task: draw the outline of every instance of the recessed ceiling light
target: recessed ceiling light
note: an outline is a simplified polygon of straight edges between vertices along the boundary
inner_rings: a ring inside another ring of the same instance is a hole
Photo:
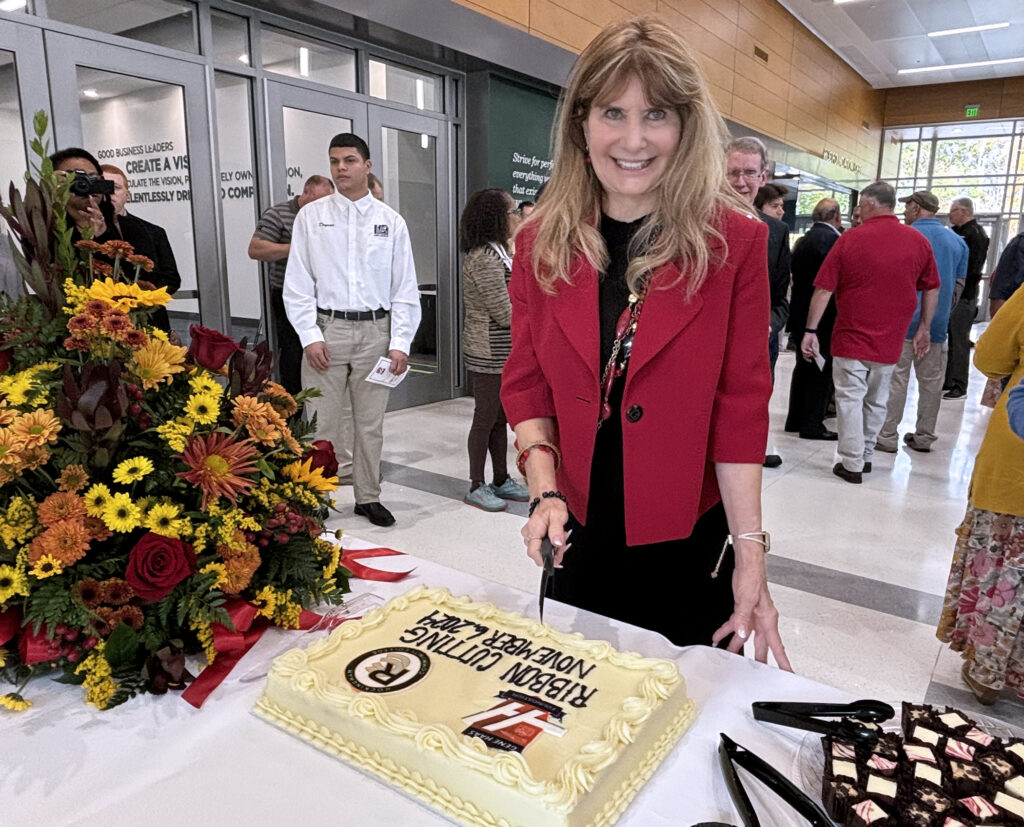
[[[250,59],[248,53],[243,53],[238,57],[238,61],[246,65],[249,65]]]
[[[97,90],[93,88],[82,89],[82,96],[93,99],[100,97]]]
[[[1002,59],[984,61],[915,68],[898,70],[897,74],[905,74],[969,68],[1024,62],[1024,57],[1018,57],[1014,58]]]
[[[1003,22],[999,23],[989,24],[961,28],[937,31],[928,33],[927,37],[940,37],[967,33],[983,31],[1006,28],[1010,26],[1010,22]]]
[[[3,0],[0,3],[0,11],[11,12],[9,11],[14,11],[27,7],[27,0]]]

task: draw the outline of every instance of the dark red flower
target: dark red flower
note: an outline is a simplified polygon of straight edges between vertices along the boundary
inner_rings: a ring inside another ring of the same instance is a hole
[[[6,373],[10,366],[12,358],[11,351],[7,349],[0,350],[0,374]]]
[[[314,471],[319,468],[323,469],[323,475],[328,478],[336,476],[338,469],[338,463],[332,442],[326,440],[317,440],[312,443],[311,448],[304,454],[303,459],[311,459],[310,470]]]
[[[196,571],[196,560],[194,550],[190,545],[179,540],[147,532],[136,544],[130,553],[125,579],[139,597],[146,601],[155,602],[160,600],[172,591],[176,585]]]
[[[241,346],[230,338],[219,332],[194,323],[190,328],[191,341],[188,351],[188,356],[199,365],[212,371],[219,371],[234,352],[242,350]]]

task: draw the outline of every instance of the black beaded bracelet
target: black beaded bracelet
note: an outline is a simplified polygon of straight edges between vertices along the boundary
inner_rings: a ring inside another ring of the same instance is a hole
[[[804,331],[805,334],[816,334],[817,332],[817,328],[805,328]]]
[[[528,513],[530,517],[539,505],[542,499],[551,498],[556,498],[567,504],[567,500],[564,494],[559,491],[545,491],[539,497],[535,497],[530,503]]]

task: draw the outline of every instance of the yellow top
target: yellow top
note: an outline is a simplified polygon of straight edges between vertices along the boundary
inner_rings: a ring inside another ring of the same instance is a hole
[[[1024,441],[1010,430],[1007,412],[1007,391],[1003,391],[993,412],[975,463],[969,498],[974,507],[1000,513],[1024,516]],[[974,361],[977,368],[992,379],[1012,375],[1007,389],[1015,387],[1024,376],[1024,288],[1017,290],[998,311],[976,345]]]

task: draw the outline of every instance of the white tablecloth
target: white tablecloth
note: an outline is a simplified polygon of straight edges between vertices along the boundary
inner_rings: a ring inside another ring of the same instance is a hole
[[[309,641],[302,633],[270,630],[198,711],[175,695],[143,696],[107,713],[85,705],[82,690],[37,679],[26,690],[35,705],[23,714],[0,713],[0,826],[13,827],[72,825],[290,825],[294,824],[385,825],[442,825],[451,823],[426,807],[249,714],[271,659],[282,651]],[[694,724],[618,822],[627,827],[684,827],[707,820],[739,824],[717,762],[718,733],[724,732],[798,782],[797,755],[807,733],[754,722],[749,705],[756,700],[846,701],[850,698],[836,689],[708,647],[675,648],[659,635],[548,601],[544,615],[554,627],[608,640],[619,649],[676,660],[700,711]],[[442,587],[522,613],[536,613],[536,597],[408,555],[365,561],[373,567],[396,570],[417,567],[414,573],[398,584],[352,580],[353,594],[372,592],[385,600],[419,584]],[[766,827],[801,823],[749,777],[745,782]],[[347,537],[345,547],[366,546]]]

